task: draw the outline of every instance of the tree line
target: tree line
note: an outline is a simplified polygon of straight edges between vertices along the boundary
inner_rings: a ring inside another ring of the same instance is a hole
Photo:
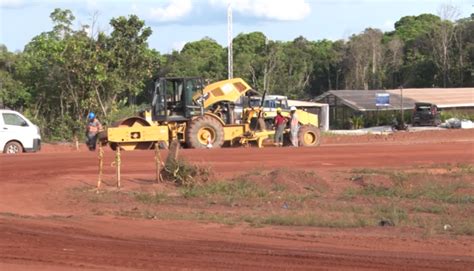
[[[164,55],[148,46],[147,41],[153,30],[135,15],[110,19],[111,30],[109,34],[95,30],[94,23],[73,29],[75,17],[70,10],[56,9],[49,15],[53,23],[53,28],[34,37],[21,52],[10,52],[4,45],[0,45],[0,106],[22,111],[39,124],[45,137],[54,140],[67,139],[81,134],[87,113],[94,110],[105,120],[112,121],[122,116],[131,115],[138,105],[149,105],[153,79],[160,76],[201,76],[212,82],[227,78],[227,48],[208,37],[185,44],[181,50]],[[310,41],[301,36],[291,41],[271,41],[262,32],[242,33],[233,39],[234,77],[241,77],[259,91],[302,99],[310,99],[329,90],[348,89],[386,89],[402,87],[474,87],[474,14],[467,18],[453,20],[454,10],[448,6],[442,10],[442,17],[430,14],[403,17],[395,23],[395,31],[383,32],[379,29],[369,28],[344,40],[331,41],[327,40]]]

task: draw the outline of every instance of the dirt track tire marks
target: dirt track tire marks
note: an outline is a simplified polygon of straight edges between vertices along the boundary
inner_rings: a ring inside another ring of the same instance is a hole
[[[65,270],[72,268],[96,268],[164,270],[185,268],[203,270],[210,268],[242,270],[307,270],[330,269],[336,270],[353,269],[370,269],[397,270],[401,269],[424,270],[449,268],[451,270],[465,270],[474,263],[474,258],[435,256],[427,254],[402,252],[397,253],[368,250],[359,250],[312,246],[284,247],[273,243],[271,236],[265,237],[267,245],[250,243],[243,240],[212,241],[199,239],[199,237],[169,240],[163,239],[131,237],[118,238],[73,228],[66,228],[58,226],[40,225],[33,221],[12,219],[14,220],[0,220],[0,262],[56,267]]]

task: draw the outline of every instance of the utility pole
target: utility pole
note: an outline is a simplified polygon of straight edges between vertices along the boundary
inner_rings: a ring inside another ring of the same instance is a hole
[[[227,14],[228,34],[227,39],[228,37],[228,79],[232,79],[233,77],[233,45],[232,47],[233,39],[233,27],[232,10],[232,6],[230,0],[228,4]]]
[[[268,58],[265,63],[264,72],[263,85],[263,89],[265,93],[267,90],[267,82],[268,64]],[[268,56],[268,39],[269,38],[265,37],[265,55]]]
[[[403,86],[400,86],[400,95],[401,99],[400,104],[401,104],[400,108],[401,116],[401,122],[403,128],[405,123],[404,114],[404,105],[403,101],[404,103],[403,96]]]

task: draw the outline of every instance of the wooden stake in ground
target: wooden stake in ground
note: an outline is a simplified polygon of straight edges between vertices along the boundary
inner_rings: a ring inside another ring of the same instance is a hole
[[[121,155],[120,146],[117,146],[115,159],[116,173],[117,183],[117,187],[120,188],[121,186]]]
[[[155,144],[155,156],[156,174],[156,182],[158,183],[163,181],[161,173],[161,168],[162,164],[160,151],[159,144],[157,141]]]
[[[99,144],[99,151],[98,155],[99,163],[99,173],[98,178],[97,189],[100,189],[101,184],[102,180],[103,172],[103,160],[104,154],[102,146],[102,144]]]
[[[79,151],[79,141],[77,135],[75,135],[74,138],[75,143],[76,151]]]
[[[169,150],[169,152],[166,161],[166,165],[170,165],[174,164],[177,160],[178,159],[179,141],[177,140],[173,140],[170,145]]]

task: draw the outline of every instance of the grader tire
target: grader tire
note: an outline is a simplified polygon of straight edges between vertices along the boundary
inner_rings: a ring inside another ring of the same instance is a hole
[[[210,136],[212,147],[215,148],[219,148],[223,145],[224,141],[224,129],[219,121],[211,117],[207,116],[203,116],[198,118],[191,121],[189,125],[186,129],[186,143],[189,148],[207,148],[208,143],[208,139]]]
[[[312,147],[319,146],[320,144],[321,137],[320,136],[320,131],[316,126],[310,125],[304,125],[299,129],[298,133],[298,137],[299,145],[305,147]]]

